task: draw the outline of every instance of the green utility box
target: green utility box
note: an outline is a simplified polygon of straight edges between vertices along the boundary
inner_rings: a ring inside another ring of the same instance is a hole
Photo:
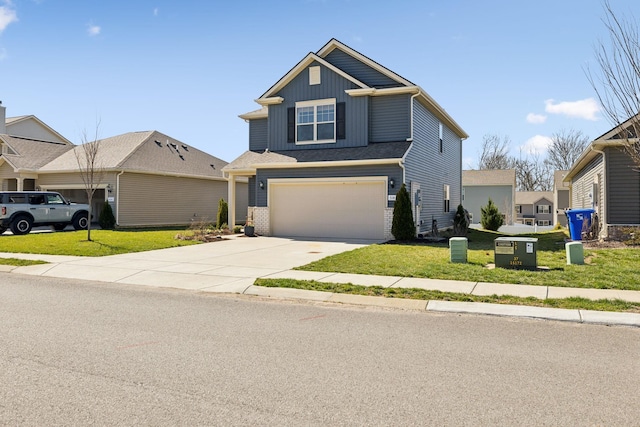
[[[584,252],[582,242],[575,241],[573,242],[567,242],[565,245],[566,251],[567,265],[580,265],[584,264]]]
[[[455,263],[467,263],[467,255],[468,239],[465,237],[453,237],[449,239],[450,255],[450,262]]]
[[[496,267],[515,269],[524,269],[533,270],[537,269],[537,238],[517,237],[501,237],[494,240],[495,246],[494,256]]]

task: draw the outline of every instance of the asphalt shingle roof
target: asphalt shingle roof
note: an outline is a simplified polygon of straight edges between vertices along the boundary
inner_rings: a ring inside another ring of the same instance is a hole
[[[519,205],[532,205],[542,199],[546,199],[552,202],[553,200],[553,192],[547,191],[516,191],[515,196],[515,203]]]
[[[307,149],[279,151],[275,152],[270,151],[260,152],[247,151],[229,164],[224,170],[239,170],[252,168],[254,164],[283,163],[327,162],[336,161],[363,160],[388,159],[401,159],[407,151],[411,143],[403,141],[401,142],[377,143],[372,143],[362,147]]]
[[[68,144],[49,142],[30,139],[21,137],[17,137],[6,135],[1,135],[0,137],[12,150],[16,154],[2,154],[2,157],[6,158],[16,169],[36,170],[58,157],[71,150],[73,146]]]
[[[515,169],[510,169],[506,170],[462,170],[462,186],[481,185],[510,185],[515,186],[515,181],[516,177],[515,173]]]

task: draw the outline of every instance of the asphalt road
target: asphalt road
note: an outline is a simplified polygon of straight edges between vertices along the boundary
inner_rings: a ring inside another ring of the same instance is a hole
[[[259,299],[46,278],[0,273],[0,425],[296,425],[638,425],[640,418],[640,329],[464,315],[445,315],[316,304],[266,301]]]

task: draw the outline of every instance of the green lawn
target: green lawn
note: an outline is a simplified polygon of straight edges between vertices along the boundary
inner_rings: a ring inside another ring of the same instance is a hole
[[[98,256],[102,256],[145,251],[196,244],[200,242],[189,240],[180,240],[175,238],[178,233],[186,234],[185,230],[130,230],[122,231],[100,230],[91,230],[92,241],[87,241],[87,231],[77,231],[46,233],[34,233],[20,236],[6,235],[0,235],[0,252],[44,254],[53,255]]]
[[[586,265],[566,265],[566,252],[563,244],[566,235],[561,231],[528,235],[539,239],[537,249],[538,266],[549,267],[550,271],[530,271],[501,269],[487,269],[486,265],[494,262],[493,243],[494,239],[503,235],[482,230],[470,230],[469,237],[468,264],[455,264],[450,262],[448,244],[384,244],[372,245],[326,258],[298,268],[304,270],[410,277],[534,285],[613,289],[640,290],[640,270],[637,265],[640,258],[640,248],[585,250]]]
[[[43,261],[33,260],[28,260],[13,258],[0,258],[0,265],[22,266],[26,266],[42,264],[46,264],[47,263]]]

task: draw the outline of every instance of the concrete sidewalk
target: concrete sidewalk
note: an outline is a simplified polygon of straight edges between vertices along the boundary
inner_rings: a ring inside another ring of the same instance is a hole
[[[365,305],[444,312],[468,313],[537,318],[578,322],[640,326],[640,314],[603,312],[464,302],[426,301],[363,296],[279,288],[268,288],[252,286],[256,278],[283,278],[395,288],[416,288],[474,295],[508,295],[543,299],[554,298],[580,297],[594,300],[603,299],[618,299],[640,303],[640,291],[568,288],[503,284],[321,272],[299,271],[292,268],[335,254],[371,244],[367,241],[328,241],[298,240],[272,237],[248,238],[236,237],[222,242],[95,258],[64,256],[0,253],[0,257],[42,260],[50,264],[22,267],[0,266],[0,271],[31,275],[90,280],[157,287],[167,287],[207,292],[228,293]]]

